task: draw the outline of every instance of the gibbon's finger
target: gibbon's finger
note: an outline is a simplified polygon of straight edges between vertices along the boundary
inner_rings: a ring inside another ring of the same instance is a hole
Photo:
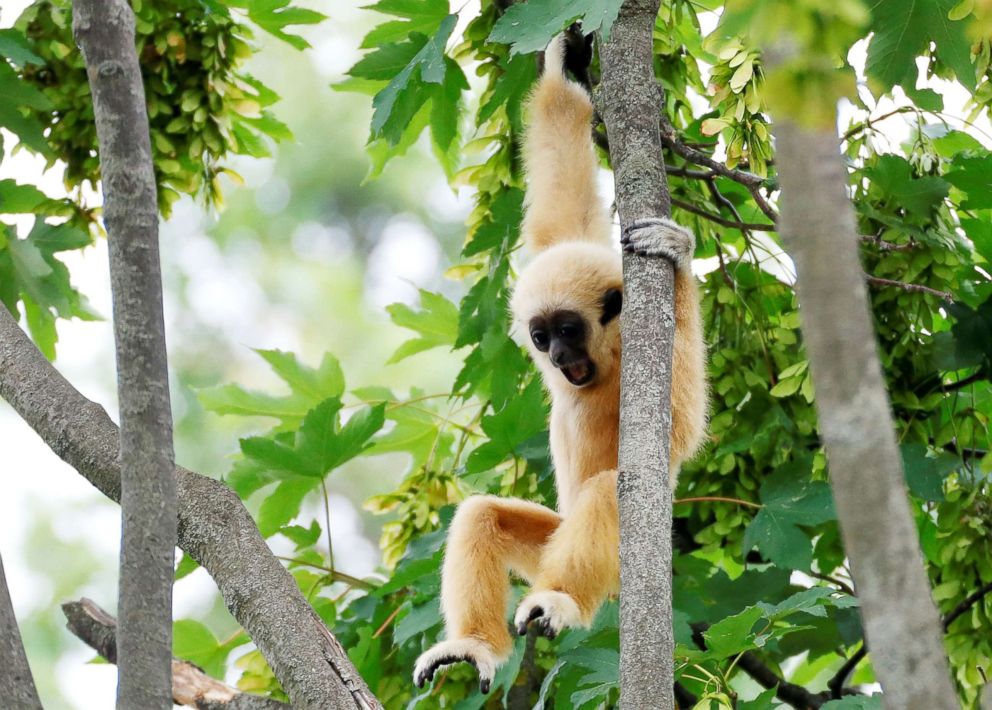
[[[474,666],[476,665],[473,659],[469,657],[449,656],[444,656],[433,660],[431,664],[420,670],[420,671],[415,679],[415,683],[418,688],[422,688],[427,683],[432,681],[437,670],[443,666],[451,665],[460,662],[467,662]]]
[[[520,621],[517,626],[518,635],[525,636],[527,632],[527,628],[530,622],[543,616],[544,612],[541,606],[535,606],[530,612],[526,620]]]

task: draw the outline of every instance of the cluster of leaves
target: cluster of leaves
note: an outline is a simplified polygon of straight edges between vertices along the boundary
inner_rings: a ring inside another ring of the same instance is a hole
[[[676,218],[697,232],[697,257],[713,266],[701,283],[712,396],[709,447],[683,470],[675,513],[692,540],[676,559],[675,596],[678,681],[705,708],[774,708],[779,700],[742,680],[752,660],[796,685],[820,692],[862,643],[862,632],[831,499],[813,405],[815,394],[803,354],[791,270],[773,231],[758,232],[745,225],[766,221],[776,185],[766,107],[819,122],[839,95],[849,96],[868,118],[850,126],[844,141],[879,341],[921,542],[945,614],[992,579],[989,425],[992,409],[992,249],[991,152],[979,142],[940,121],[941,95],[916,88],[915,58],[924,57],[927,74],[954,78],[970,90],[988,85],[987,43],[970,44],[966,27],[978,4],[879,0],[869,10],[854,0],[734,0],[672,0],[657,19],[655,71],[666,92],[665,110],[683,144],[766,178],[756,193],[753,180],[688,162],[685,151],[665,149]],[[290,391],[276,397],[229,385],[202,392],[203,404],[216,413],[265,417],[277,423],[264,436],[246,438],[227,482],[255,508],[263,535],[288,538],[296,549],[288,563],[301,588],[340,639],[373,691],[388,708],[528,706],[566,708],[613,706],[617,696],[617,611],[608,603],[590,630],[568,631],[556,640],[520,638],[488,697],[480,695],[471,668],[453,667],[430,689],[418,694],[408,679],[414,658],[439,637],[438,578],[446,526],[456,504],[472,491],[521,496],[555,505],[547,442],[546,405],[536,373],[509,334],[507,305],[524,199],[519,150],[523,99],[537,73],[534,52],[572,21],[608,32],[620,2],[551,0],[512,5],[486,0],[457,39],[458,17],[444,0],[381,0],[371,9],[389,17],[361,42],[369,51],[338,88],[369,93],[374,111],[369,143],[373,177],[429,129],[431,146],[455,184],[473,186],[476,197],[461,260],[448,274],[467,282],[458,304],[424,291],[419,308],[391,306],[394,323],[415,333],[391,358],[395,362],[437,347],[457,350],[463,363],[447,392],[398,395],[381,387],[348,391],[332,356],[313,370],[283,352],[260,352]],[[400,452],[408,454],[408,472],[399,487],[369,500],[369,509],[394,515],[383,535],[385,580],[358,580],[334,568],[326,518],[318,521],[325,478],[354,457]],[[975,706],[983,660],[992,657],[992,595],[949,621],[947,643],[964,703]],[[186,652],[217,669],[243,637],[221,641],[189,625]],[[758,47],[786,29],[803,50],[767,76]],[[257,652],[241,657],[242,687],[279,696],[278,685]],[[856,92],[846,50],[870,31],[868,86]],[[898,85],[915,103],[892,115],[873,115],[874,101]],[[903,114],[916,119],[909,141],[895,145],[884,139],[884,124]],[[469,65],[482,80],[477,103],[470,113],[463,98]],[[823,707],[878,708],[879,699],[851,695]],[[704,35],[697,12],[726,10],[716,31]],[[874,681],[869,658],[849,674],[848,685]],[[211,162],[201,154],[188,156],[197,171]],[[710,110],[699,116],[700,96],[710,96]]]
[[[98,143],[84,61],[72,38],[70,0],[39,0],[26,8],[13,27],[0,30],[0,126],[17,136],[18,147],[33,152],[61,170],[65,189],[74,195],[73,199],[51,199],[36,187],[11,180],[0,181],[0,215],[29,214],[36,219],[29,233],[19,236],[13,224],[0,221],[0,300],[15,315],[22,301],[31,335],[48,357],[55,357],[56,318],[96,318],[83,296],[71,285],[68,270],[56,254],[89,246],[99,233],[96,211],[85,203],[84,182],[95,188],[99,181]],[[168,2],[132,2],[136,17],[136,47],[141,63],[148,110],[160,209],[165,217],[181,194],[200,196],[215,206],[221,203],[219,175],[237,176],[221,164],[230,154],[269,155],[266,139],[290,139],[290,131],[268,109],[279,97],[243,70],[244,61],[253,54],[251,27],[235,17],[242,9],[251,23],[301,49],[309,46],[303,38],[286,32],[288,26],[318,22],[323,14],[289,6],[286,0],[267,2],[172,0]]]

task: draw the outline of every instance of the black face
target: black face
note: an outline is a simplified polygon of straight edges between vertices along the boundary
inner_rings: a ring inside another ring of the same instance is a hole
[[[595,377],[596,367],[586,351],[588,328],[585,320],[577,311],[561,310],[533,317],[529,325],[531,339],[538,350],[547,354],[552,363],[572,385],[581,386],[589,383]]]

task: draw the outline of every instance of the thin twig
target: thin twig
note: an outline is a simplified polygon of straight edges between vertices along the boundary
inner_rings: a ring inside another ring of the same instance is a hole
[[[865,274],[867,282],[871,285],[898,288],[906,291],[913,292],[922,293],[934,296],[946,301],[952,301],[954,296],[950,292],[942,291],[918,284],[907,283]]]
[[[384,632],[399,613],[402,608],[402,604],[396,607],[393,612],[389,615],[375,632],[372,637],[374,639],[379,637]]]
[[[373,582],[367,581],[329,567],[309,562],[301,559],[276,555],[277,559],[303,566],[324,571],[337,582],[343,582],[355,587],[359,587],[370,591],[378,588],[378,585]]]
[[[844,581],[835,577],[814,571],[806,572],[809,576],[834,584],[842,591],[853,597],[856,597],[856,593],[852,587]]]
[[[732,180],[746,186],[760,186],[766,182],[764,178],[752,173],[730,168],[700,151],[687,145],[680,139],[674,126],[666,116],[662,115],[661,120],[661,140],[665,146],[691,163],[706,167],[721,176]]]
[[[672,197],[671,200],[672,207],[677,207],[686,211],[697,215],[722,226],[739,229],[743,231],[751,230],[756,231],[773,232],[777,230],[774,224],[756,223],[750,223],[727,219],[679,199]]]
[[[762,504],[736,498],[717,496],[701,496],[695,497],[680,498],[673,500],[673,504],[682,504],[696,502],[724,502],[737,504],[758,509],[763,508]]]

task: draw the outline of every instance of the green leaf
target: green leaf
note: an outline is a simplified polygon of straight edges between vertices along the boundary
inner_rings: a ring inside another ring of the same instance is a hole
[[[776,695],[777,686],[765,690],[752,700],[746,701],[739,701],[737,704],[737,710],[773,710],[775,707],[774,702]]]
[[[415,636],[419,636],[429,629],[441,624],[441,618],[438,598],[419,606],[410,606],[410,610],[396,623],[393,633],[393,639],[396,646],[401,646]]]
[[[214,678],[223,678],[226,670],[226,660],[231,650],[246,643],[250,640],[247,634],[239,633],[222,645],[210,630],[200,622],[187,619],[177,621],[173,625],[173,654],[177,657],[193,663]]]
[[[535,377],[520,395],[510,400],[502,410],[493,415],[483,417],[482,428],[490,439],[470,454],[466,464],[466,470],[472,474],[490,469],[498,464],[514,452],[516,448],[546,428],[546,407],[540,380]]]
[[[308,529],[298,525],[291,525],[280,528],[279,533],[286,537],[294,543],[297,551],[306,548],[312,547],[320,537],[321,529],[317,521],[313,521]]]
[[[810,538],[787,517],[762,508],[749,525],[744,536],[743,547],[745,552],[756,546],[765,557],[778,567],[809,572],[812,560],[812,547]]]
[[[529,2],[512,4],[495,24],[488,38],[489,42],[511,44],[511,54],[528,53],[544,49],[552,38],[573,22],[578,21],[582,23],[582,31],[587,34],[599,31],[606,40],[623,0],[530,0]]]
[[[444,54],[445,46],[456,24],[457,16],[452,14],[445,17],[435,34],[428,39],[421,35],[412,35],[411,44],[420,46],[413,57],[373,99],[374,112],[371,127],[373,137],[386,137],[392,145],[398,143],[405,128],[429,97],[425,84],[440,84],[444,82],[447,67]]]
[[[318,368],[314,369],[299,362],[294,354],[276,350],[254,350],[269,364],[272,369],[291,389],[294,393],[316,400],[321,400],[331,397],[339,397],[344,393],[345,385],[344,375],[337,359],[329,353],[324,355]]]
[[[883,155],[878,160],[877,164],[866,171],[877,187],[893,197],[899,204],[913,214],[924,219],[929,219],[933,210],[948,194],[949,188],[946,181],[937,177],[929,176],[914,178],[911,165],[904,158],[893,155]]]
[[[756,607],[750,607],[739,613],[726,618],[712,625],[703,634],[709,654],[716,658],[725,658],[755,647],[752,630],[756,623],[762,616],[762,610]]]
[[[303,498],[320,484],[317,478],[297,478],[280,482],[276,487],[264,500],[260,508],[257,521],[260,533],[266,538],[276,533],[299,514]]]
[[[386,307],[394,324],[418,332],[420,337],[404,342],[388,360],[387,364],[398,362],[410,356],[433,348],[453,345],[457,336],[458,320],[458,311],[456,306],[444,296],[420,289],[421,310],[415,310],[405,304],[397,303]]]
[[[200,567],[199,565],[188,553],[184,552],[175,570],[174,580],[177,581],[187,576]]]
[[[0,56],[10,60],[16,65],[35,64],[39,65],[44,63],[43,59],[34,53],[28,40],[20,30],[13,28],[0,29]]]
[[[974,210],[992,208],[992,155],[986,155],[981,157],[959,157],[955,159],[953,165],[958,169],[948,173],[943,177],[950,183],[967,194],[967,199],[960,205],[963,210]]]
[[[40,206],[48,202],[49,198],[37,188],[32,185],[24,185],[18,184],[12,179],[0,180],[0,214],[17,214],[32,213]]]
[[[930,501],[940,501],[944,500],[943,487],[944,479],[952,472],[960,467],[961,461],[956,457],[946,454],[939,454],[935,456],[929,456],[927,447],[917,443],[910,443],[901,445],[901,450],[906,483],[910,491],[917,497]]]
[[[311,44],[299,36],[286,32],[286,28],[292,25],[315,24],[327,19],[324,14],[313,10],[290,6],[290,0],[226,0],[227,5],[247,10],[249,19],[265,31],[282,40],[299,50],[309,48]]]
[[[449,13],[449,0],[380,0],[380,2],[366,8],[381,13],[401,17],[408,21],[390,21],[379,25],[369,32],[362,41],[360,48],[379,47],[386,43],[404,39],[414,32],[430,35],[437,31],[441,23]]]
[[[976,83],[976,73],[970,57],[970,43],[966,35],[966,22],[952,21],[947,17],[959,0],[877,0],[871,7],[873,37],[868,50],[866,70],[870,76],[880,81],[885,91],[897,84],[915,87],[917,75],[916,58],[926,50],[930,42],[935,42],[937,55],[953,69],[959,81],[967,88],[973,90]]]

